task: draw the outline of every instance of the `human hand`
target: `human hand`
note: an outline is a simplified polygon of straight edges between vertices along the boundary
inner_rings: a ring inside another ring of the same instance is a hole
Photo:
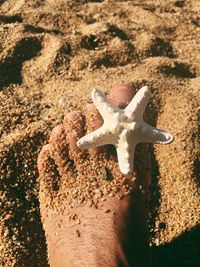
[[[47,241],[49,260],[51,267],[85,266],[98,267],[137,266],[141,267],[148,266],[147,221],[146,194],[148,189],[149,179],[146,165],[138,176],[135,172],[124,175],[120,173],[115,151],[109,146],[93,148],[88,151],[79,149],[76,144],[77,140],[85,134],[86,130],[90,132],[100,127],[103,122],[101,117],[93,104],[87,104],[84,115],[81,111],[75,111],[66,115],[63,123],[53,129],[48,144],[44,146],[38,157],[38,167],[40,175],[40,205],[43,224]],[[109,98],[120,108],[125,108],[137,92],[129,85],[124,85],[110,92]]]

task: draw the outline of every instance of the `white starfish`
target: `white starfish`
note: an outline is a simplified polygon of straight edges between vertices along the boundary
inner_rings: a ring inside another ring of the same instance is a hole
[[[152,127],[143,120],[143,115],[150,96],[150,91],[146,85],[140,89],[133,98],[129,104],[125,109],[120,109],[111,103],[108,99],[100,90],[96,89],[92,90],[92,99],[96,107],[100,113],[103,118],[104,122],[102,126],[98,129],[86,135],[78,140],[77,144],[79,148],[86,149],[93,147],[111,144],[115,146],[117,151],[118,161],[120,170],[123,174],[127,174],[133,170],[134,155],[134,151],[137,144],[143,142],[162,144],[167,144],[173,141],[173,136],[170,134],[160,129]]]

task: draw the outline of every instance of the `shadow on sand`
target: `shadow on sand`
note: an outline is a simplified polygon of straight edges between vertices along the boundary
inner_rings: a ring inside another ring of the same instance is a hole
[[[157,267],[174,267],[172,266],[181,267],[196,267],[200,266],[200,224],[184,233],[169,243],[164,245],[158,246],[152,246],[151,250],[152,258],[152,266]]]

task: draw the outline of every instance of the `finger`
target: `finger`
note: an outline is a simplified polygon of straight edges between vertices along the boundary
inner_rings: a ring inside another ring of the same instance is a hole
[[[79,111],[75,111],[67,114],[64,119],[64,126],[66,134],[68,145],[69,143],[69,154],[70,158],[73,158],[75,164],[78,170],[81,168],[81,164],[85,159],[88,155],[86,151],[86,150],[79,149],[77,145],[77,141],[85,134],[85,118],[81,112]]]
[[[117,87],[112,90],[111,91],[108,97],[117,107],[122,109],[126,108],[126,106],[130,103],[132,99],[135,95],[137,91],[129,84],[125,84],[127,85],[122,85]]]
[[[46,166],[47,162],[46,162],[48,157],[50,154],[50,145],[48,144],[46,145],[44,145],[41,150],[38,156],[37,162],[37,166],[38,168],[39,174],[43,174],[45,171]]]
[[[44,146],[43,147],[39,154],[37,163],[39,172],[40,193],[41,201],[45,201],[46,198],[53,197],[53,194],[58,191],[59,187],[60,180],[60,176],[56,165],[50,154],[51,146],[52,145],[48,144]]]
[[[100,114],[96,108],[94,104],[87,104],[85,110],[86,122],[87,126],[87,130],[88,132],[92,132],[99,128],[103,125],[103,119]],[[99,158],[97,157],[105,152],[105,148],[104,146],[100,146],[98,147],[90,148],[89,150],[89,154],[94,158]]]
[[[61,125],[59,125],[53,129],[50,136],[49,143],[51,144],[51,148],[50,152],[52,157],[55,161],[56,165],[58,166],[59,172],[61,176],[67,173],[67,171],[71,171],[73,168],[73,162],[74,161],[70,160],[68,150],[69,152],[69,146],[67,142],[67,139],[64,126],[62,123]]]

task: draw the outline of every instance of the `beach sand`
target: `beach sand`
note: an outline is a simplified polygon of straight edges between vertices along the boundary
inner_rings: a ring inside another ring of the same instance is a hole
[[[67,112],[80,109],[87,103],[93,88],[98,88],[106,92],[117,85],[130,83],[137,89],[144,85],[148,85],[153,93],[146,110],[145,117],[148,122],[173,134],[174,142],[168,146],[148,145],[152,176],[151,193],[149,206],[150,212],[149,224],[152,262],[155,267],[179,266],[195,267],[200,266],[199,236],[200,206],[199,188],[200,184],[200,145],[199,141],[200,127],[200,4],[195,0],[177,1],[147,0],[143,1],[85,0],[80,1],[46,0],[28,1],[0,0],[0,156],[0,266],[5,267],[44,267],[48,266],[44,233],[40,219],[38,196],[38,173],[36,165],[38,153],[43,145],[47,143],[51,129],[60,123]],[[139,144],[137,150],[143,149]]]

